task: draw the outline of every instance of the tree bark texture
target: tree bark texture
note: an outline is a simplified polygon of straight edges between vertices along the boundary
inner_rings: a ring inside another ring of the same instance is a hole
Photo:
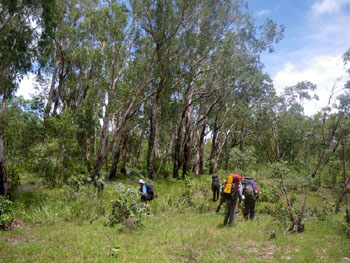
[[[3,143],[3,137],[1,129],[1,126],[0,129],[0,195],[7,196],[9,193],[9,180],[7,170],[6,161]]]

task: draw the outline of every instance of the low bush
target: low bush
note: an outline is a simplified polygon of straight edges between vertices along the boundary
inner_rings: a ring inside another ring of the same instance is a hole
[[[140,197],[137,189],[132,187],[127,186],[121,183],[117,183],[115,190],[116,198],[111,201],[112,206],[112,210],[106,221],[106,225],[114,226],[115,224],[122,223],[124,219],[132,219],[135,226],[140,225],[142,220],[142,216],[148,213],[148,210],[146,204],[140,202]]]
[[[0,229],[4,229],[7,224],[9,224],[13,217],[13,211],[12,202],[6,198],[5,198],[2,196],[0,196]]]

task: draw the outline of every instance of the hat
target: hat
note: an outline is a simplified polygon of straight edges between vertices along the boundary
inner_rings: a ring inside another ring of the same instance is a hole
[[[137,182],[140,184],[145,184],[145,181],[142,179],[141,179]]]

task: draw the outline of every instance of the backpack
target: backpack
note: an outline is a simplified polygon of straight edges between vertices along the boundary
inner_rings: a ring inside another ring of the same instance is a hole
[[[244,184],[243,193],[244,195],[247,200],[256,200],[258,195],[259,190],[256,186],[256,184],[252,178],[248,177],[244,180]],[[254,189],[255,187],[255,191]]]
[[[212,177],[212,190],[217,189],[221,188],[220,187],[220,182],[219,178],[217,174],[214,174]]]
[[[224,189],[224,194],[225,199],[229,199],[229,198],[233,199],[237,196],[240,180],[241,182],[242,177],[238,174],[228,174]]]
[[[154,198],[154,186],[151,184],[147,185],[146,184],[147,190],[147,200],[153,200]]]
[[[246,188],[245,186],[243,192],[246,200],[256,200],[256,195],[254,194],[254,190],[252,186],[250,185],[249,184]]]

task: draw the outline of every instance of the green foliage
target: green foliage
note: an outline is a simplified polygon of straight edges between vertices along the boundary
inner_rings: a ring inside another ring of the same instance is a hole
[[[135,225],[140,225],[142,220],[142,216],[148,213],[147,207],[145,204],[140,202],[140,198],[137,188],[129,187],[121,183],[118,183],[115,188],[115,195],[116,195],[115,199],[111,201],[112,206],[112,210],[110,215],[109,215],[106,223],[111,226],[114,226],[115,224],[122,223],[124,219],[128,219],[129,218],[133,220]]]
[[[14,190],[18,186],[20,185],[20,176],[19,171],[20,173],[20,169],[19,167],[12,164],[13,163],[8,162],[7,169],[8,176],[9,178],[10,189]]]
[[[60,185],[66,182],[70,177],[73,174],[86,172],[86,168],[80,162],[78,151],[78,144],[75,138],[75,131],[76,127],[72,124],[72,118],[67,112],[63,112],[60,116],[46,120],[47,122],[47,132],[48,136],[44,142],[45,143],[39,143],[32,149],[31,154],[32,164],[40,176],[44,179],[46,184],[52,187]]]
[[[59,152],[59,143],[57,139],[53,139],[45,142],[46,143],[42,145],[38,144],[32,151],[33,160],[36,160],[35,167],[40,177],[42,177],[48,185],[52,187],[58,185],[61,179],[60,174],[62,170],[61,164],[59,159],[57,155]]]
[[[288,175],[290,171],[287,165],[287,162],[279,162],[271,164],[272,173],[271,176],[273,178],[280,178],[284,177]]]
[[[6,198],[2,196],[0,196],[0,229],[1,229],[12,220],[13,216],[13,203],[9,200]]]
[[[238,168],[242,171],[246,171],[249,170],[250,167],[256,163],[256,159],[253,147],[248,147],[244,148],[244,151],[242,151],[238,148],[236,147],[232,149],[230,153],[231,158],[233,161],[233,167],[237,167]]]
[[[280,200],[279,202],[271,204],[271,203],[266,203],[263,209],[264,212],[272,216],[276,221],[276,222],[281,223],[285,226],[287,225],[288,218],[289,214],[288,209]]]
[[[264,202],[273,203],[277,203],[280,199],[280,197],[276,188],[270,187],[265,186],[264,184],[260,184],[259,188],[260,190],[259,197],[259,201]]]
[[[344,217],[343,227],[344,231],[348,238],[350,238],[350,214],[348,209],[346,209],[346,213]]]
[[[315,217],[319,220],[322,221],[324,221],[328,219],[330,215],[334,214],[335,203],[331,202],[328,197],[322,196],[320,202],[322,206],[321,208],[314,207],[313,209],[307,209],[306,214],[307,212],[307,215]]]

